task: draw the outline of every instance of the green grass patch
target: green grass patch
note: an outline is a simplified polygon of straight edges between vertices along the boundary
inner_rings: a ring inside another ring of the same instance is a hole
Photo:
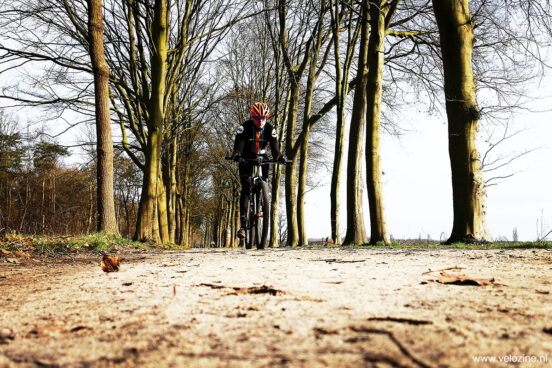
[[[185,247],[174,244],[160,244],[136,242],[116,235],[109,235],[105,233],[99,233],[71,236],[24,235],[11,233],[0,237],[0,248],[4,249],[9,252],[14,252],[37,253],[41,254],[50,253],[63,253],[79,251],[108,252],[127,249],[181,249]]]

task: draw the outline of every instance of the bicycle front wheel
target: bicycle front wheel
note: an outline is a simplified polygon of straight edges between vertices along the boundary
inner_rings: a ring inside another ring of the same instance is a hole
[[[270,202],[268,196],[268,184],[264,181],[261,180],[255,193],[256,201],[256,211],[252,214],[254,215],[252,233],[254,242],[257,249],[264,249],[266,246],[268,234],[270,217]]]

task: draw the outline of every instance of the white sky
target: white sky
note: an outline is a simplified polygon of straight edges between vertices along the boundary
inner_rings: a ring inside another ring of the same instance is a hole
[[[448,150],[446,116],[429,118],[422,116],[413,120],[409,129],[415,129],[398,139],[384,134],[382,141],[382,158],[384,205],[388,231],[395,239],[416,238],[420,237],[446,240],[452,229],[452,192]],[[506,153],[512,150],[519,152],[537,147],[541,147],[513,163],[501,173],[518,172],[512,177],[487,189],[487,226],[492,239],[504,237],[511,241],[514,227],[518,230],[519,240],[534,241],[537,237],[537,223],[543,216],[545,228],[552,229],[552,164],[552,72],[540,83],[540,96],[546,96],[532,107],[548,112],[516,114],[511,124],[513,130],[523,129],[522,133],[502,145],[501,150]],[[330,204],[329,197],[330,187],[328,178],[327,184],[306,194],[306,225],[308,238],[330,237]],[[346,198],[343,190],[341,196],[342,209],[341,224],[344,236],[346,221]],[[365,201],[364,210],[366,229],[369,236],[369,220],[365,191]]]

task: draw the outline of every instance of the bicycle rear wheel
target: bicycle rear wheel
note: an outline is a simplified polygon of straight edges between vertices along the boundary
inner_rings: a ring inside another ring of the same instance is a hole
[[[269,228],[270,208],[270,202],[268,196],[268,184],[264,181],[260,181],[256,191],[255,190],[256,206],[256,211],[253,212],[254,218],[252,225],[252,239],[258,249],[264,249],[266,246]]]

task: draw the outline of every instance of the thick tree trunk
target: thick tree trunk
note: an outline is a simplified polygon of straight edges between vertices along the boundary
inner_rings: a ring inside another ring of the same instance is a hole
[[[140,201],[135,235],[133,240],[146,241],[153,240],[153,223],[157,194],[157,183],[160,146],[160,135],[158,129],[153,129],[148,132],[148,139],[147,148],[145,153],[146,159],[145,171],[143,176],[142,191]]]
[[[484,241],[487,236],[485,221],[485,191],[480,159],[476,146],[476,137],[479,115],[476,99],[475,79],[473,73],[471,60],[474,41],[473,29],[474,25],[468,6],[468,0],[433,0],[433,6],[439,29],[441,50],[444,70],[444,80],[449,139],[449,153],[451,164],[453,195],[453,206],[454,216],[452,233],[446,243]]]
[[[357,81],[355,87],[355,91],[349,137],[348,162],[347,171],[347,232],[345,237],[344,244],[361,244],[367,242],[362,205],[362,196],[363,186],[361,166],[363,136],[365,125],[366,99],[366,70],[368,34],[368,13],[369,9],[367,0],[363,0],[362,5],[361,29],[360,47],[358,60]]]
[[[387,0],[372,2],[370,8],[370,34],[368,46],[367,104],[366,119],[367,123],[366,136],[366,179],[369,205],[371,230],[370,244],[375,244],[379,242],[389,242],[385,224],[380,163],[380,122],[382,91],[383,71],[384,62],[385,18],[389,5]]]
[[[88,26],[90,46],[90,53],[94,77],[97,144],[97,208],[98,212],[97,225],[97,231],[102,231],[111,234],[118,234],[118,229],[115,211],[113,181],[113,150],[110,117],[109,88],[109,70],[105,59],[103,37],[102,0],[88,0]]]
[[[167,31],[167,10],[165,0],[155,0],[154,11],[154,19],[152,29],[152,42],[154,46],[151,56],[151,76],[152,92],[148,107],[149,114],[147,148],[146,151],[146,165],[144,175],[144,183],[142,189],[142,195],[140,203],[140,214],[137,225],[135,240],[146,241],[152,238],[153,213],[157,195],[157,182],[160,157],[160,153],[162,142],[162,129],[164,118],[164,104],[166,71],[167,45],[168,38]]]

